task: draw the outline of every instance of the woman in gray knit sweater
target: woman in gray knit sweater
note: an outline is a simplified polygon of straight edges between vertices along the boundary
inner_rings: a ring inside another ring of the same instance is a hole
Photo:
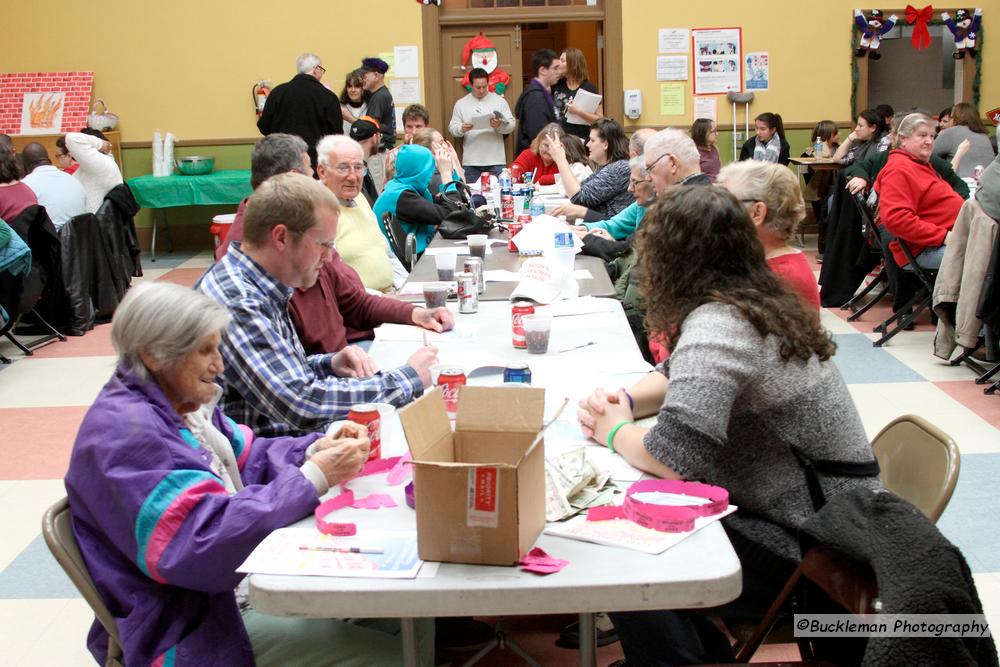
[[[579,420],[588,435],[617,452],[633,465],[659,477],[702,481],[727,488],[739,512],[723,522],[741,562],[745,582],[741,597],[711,615],[761,616],[794,568],[800,556],[795,531],[816,509],[794,449],[806,458],[868,465],[875,459],[845,383],[830,359],[836,349],[815,314],[770,271],[752,224],[739,200],[719,187],[672,188],[648,210],[637,238],[649,330],[670,332],[670,359],[629,391],[598,391],[580,403]],[[612,613],[628,665],[685,664],[732,660],[729,644],[713,624],[695,612],[662,612]],[[862,478],[819,473],[825,498],[859,485],[880,489],[876,466]],[[634,417],[658,413],[656,424],[649,430],[633,424]]]

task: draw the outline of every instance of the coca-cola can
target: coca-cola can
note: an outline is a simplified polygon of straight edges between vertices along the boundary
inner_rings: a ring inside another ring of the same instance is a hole
[[[477,284],[477,290],[480,295],[485,291],[485,286],[483,260],[477,257],[469,257],[463,261],[463,268],[464,272],[471,273],[475,276]]]
[[[442,394],[446,409],[450,418],[454,419],[457,411],[460,387],[465,385],[467,381],[467,377],[462,369],[458,368],[445,368],[440,371],[437,384]]]
[[[526,348],[526,341],[522,318],[526,315],[534,314],[534,305],[526,301],[517,301],[512,304],[512,343],[514,348]]]
[[[501,195],[501,219],[508,220],[514,220],[514,199],[512,193],[508,190],[502,190]]]
[[[377,406],[370,404],[358,404],[352,406],[349,411],[347,417],[348,420],[362,425],[367,428],[368,435],[370,442],[370,448],[367,461],[370,461],[381,458],[381,419]]]
[[[456,274],[458,299],[459,303],[459,313],[474,313],[478,312],[479,299],[478,296],[478,283],[474,274],[466,272]]]
[[[492,191],[491,178],[491,174],[488,172],[483,172],[480,179],[481,185],[481,193],[488,193]]]
[[[514,236],[522,230],[523,224],[519,222],[512,222],[507,225],[508,229],[508,251],[514,253],[519,252],[518,249],[513,240]]]

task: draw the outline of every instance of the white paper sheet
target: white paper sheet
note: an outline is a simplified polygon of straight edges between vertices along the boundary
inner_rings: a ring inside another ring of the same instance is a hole
[[[395,46],[394,51],[393,76],[398,77],[415,77],[419,76],[418,69],[418,46]]]
[[[711,96],[694,96],[694,118],[707,118],[717,122],[717,105],[716,98]]]
[[[383,531],[366,529],[362,536],[338,537],[322,534],[313,527],[286,527],[274,531],[257,546],[243,564],[237,568],[237,572],[262,574],[411,579],[416,577],[422,563],[417,554],[416,531]],[[383,550],[381,554],[344,553],[330,550],[351,547]]]
[[[681,55],[679,56],[657,56],[656,61],[656,81],[683,81],[688,79],[687,55]]]
[[[490,122],[494,116],[492,115],[473,116],[470,121],[473,126],[472,130],[481,130],[492,129]]]
[[[688,29],[684,28],[662,28],[658,30],[658,51],[661,53],[687,53],[690,46],[690,34]]]
[[[478,325],[463,321],[458,321],[453,330],[442,332],[434,332],[412,325],[394,324],[388,323],[380,326],[374,330],[376,339],[384,341],[405,342],[422,342],[425,334],[428,342],[435,343],[446,341],[454,342],[463,341],[474,341],[478,330]]]
[[[417,78],[394,78],[389,81],[389,87],[395,104],[403,103],[407,104],[420,102],[420,80]]]
[[[604,96],[592,93],[582,88],[577,90],[573,99],[573,104],[582,110],[589,113],[595,113]],[[566,120],[571,123],[580,124],[590,124],[587,120],[573,113],[567,113]]]

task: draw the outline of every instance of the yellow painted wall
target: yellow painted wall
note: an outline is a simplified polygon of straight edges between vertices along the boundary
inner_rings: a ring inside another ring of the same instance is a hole
[[[347,71],[359,65],[363,56],[391,50],[394,45],[418,45],[422,59],[421,6],[412,0],[288,2],[257,0],[173,0],[169,2],[106,0],[97,10],[59,0],[50,3],[15,0],[5,4],[3,45],[0,49],[0,71],[95,71],[94,93],[120,115],[123,142],[150,141],[154,129],[169,130],[182,140],[258,137],[250,94],[252,84],[263,77],[279,84],[293,77],[295,57],[306,50],[319,54],[328,72],[322,81],[339,94]]]
[[[814,122],[824,118],[845,122],[850,116],[851,78],[851,17],[858,0],[826,0],[806,3],[799,0],[773,0],[765,4],[734,0],[714,0],[706,12],[706,4],[657,0],[623,0],[624,49],[623,54],[624,88],[640,88],[643,94],[643,115],[634,125],[688,125],[693,119],[692,81],[686,82],[685,116],[664,116],[659,113],[659,86],[655,74],[655,59],[658,53],[657,32],[659,28],[701,28],[742,27],[743,52],[766,51],[770,53],[771,90],[757,93],[751,108],[751,117],[765,111],[780,113],[785,122]],[[992,26],[1000,26],[1000,1],[983,4],[985,30],[980,108],[984,111],[1000,105],[1000,29],[988,30]],[[717,96],[717,117],[721,125],[732,123],[732,109],[723,96]],[[739,121],[742,126],[743,114],[740,110]],[[690,77],[691,59],[689,54],[688,61]]]

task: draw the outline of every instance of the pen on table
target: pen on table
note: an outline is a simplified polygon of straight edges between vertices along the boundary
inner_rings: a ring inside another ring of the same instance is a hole
[[[369,554],[384,554],[384,549],[380,548],[346,547],[321,547],[302,545],[299,546],[299,550],[306,551],[318,551],[344,553]]]
[[[575,350],[583,348],[589,346],[594,345],[598,343],[595,339],[578,345],[565,348],[559,350],[558,352],[561,353]]]
[[[423,340],[423,345],[426,347],[428,345],[428,341],[427,337],[426,330],[422,330]]]

